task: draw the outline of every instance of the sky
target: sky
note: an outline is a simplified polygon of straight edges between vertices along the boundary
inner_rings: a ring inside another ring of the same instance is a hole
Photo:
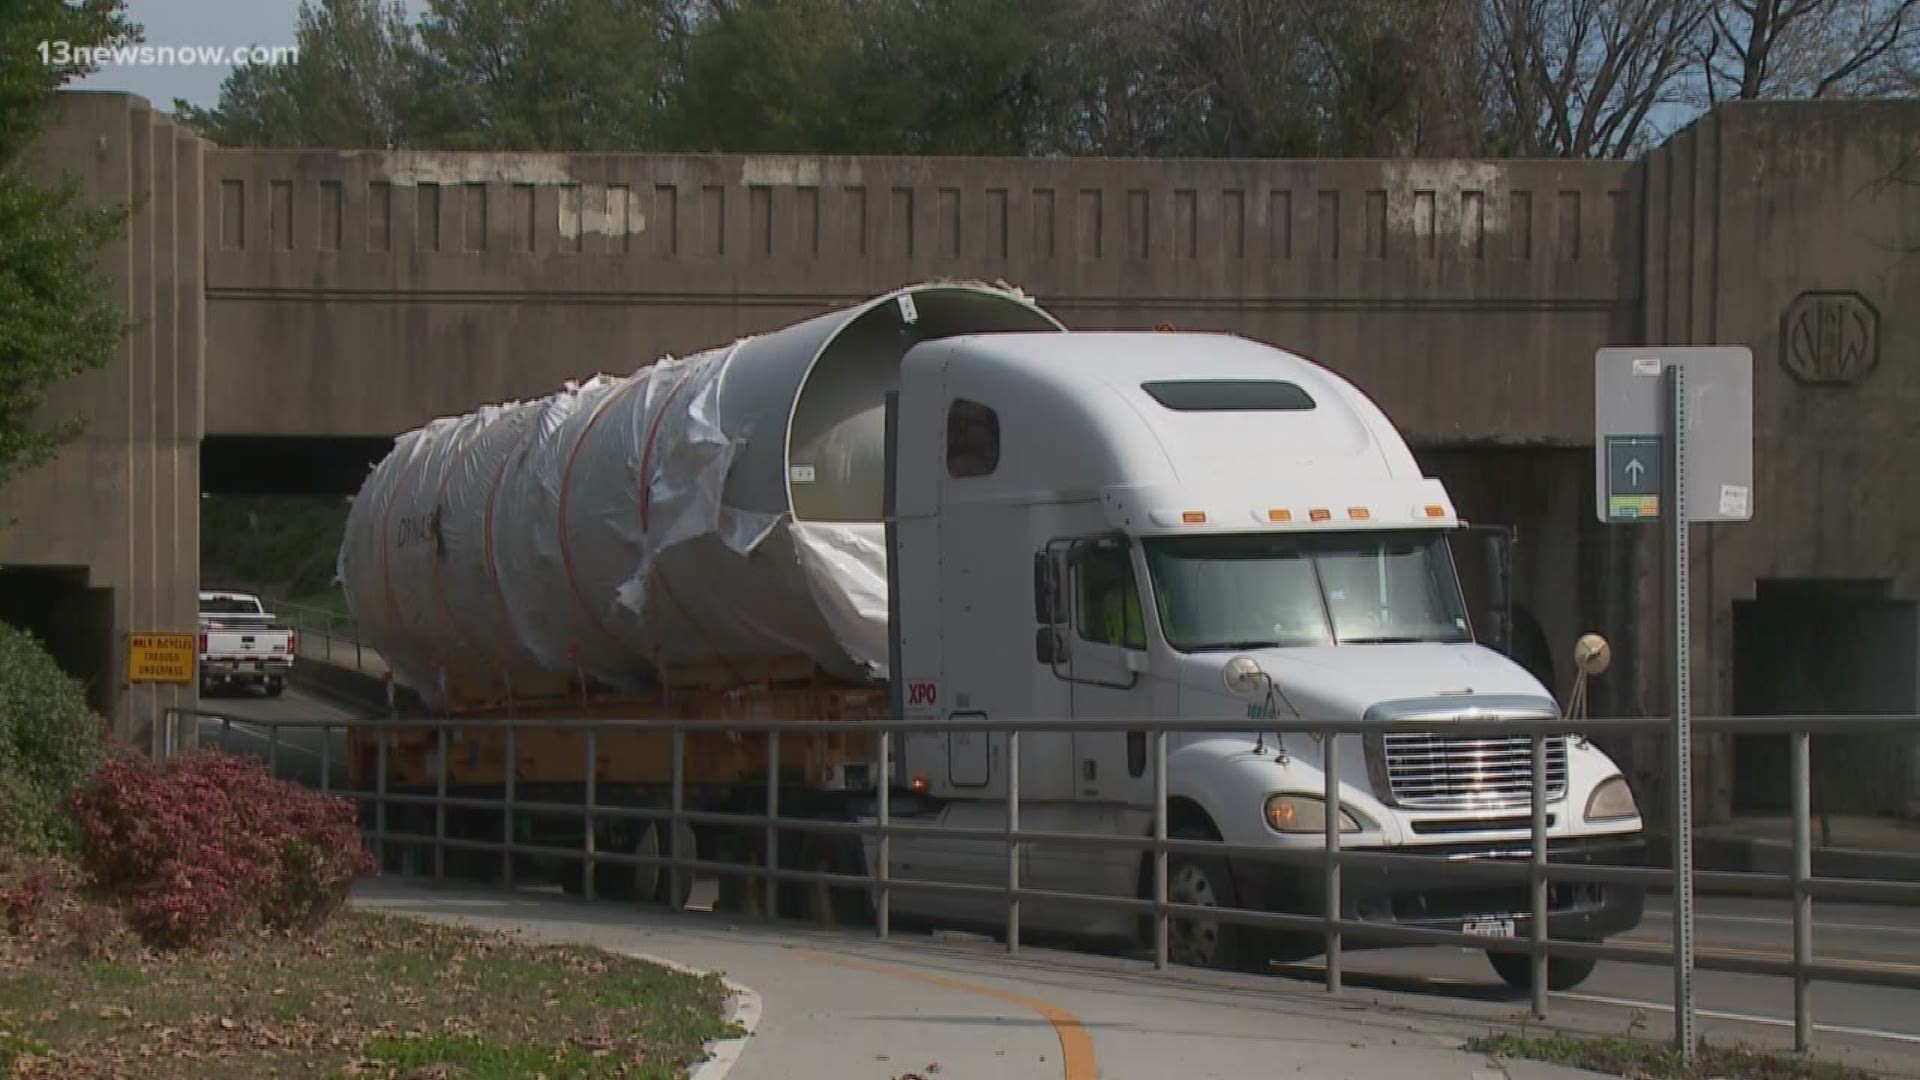
[[[231,50],[254,46],[291,47],[300,0],[127,0],[129,18],[145,27],[145,45],[201,50]],[[221,83],[234,64],[210,63],[205,51],[184,59],[177,51],[173,63],[108,63],[88,78],[69,84],[69,88],[126,91],[140,95],[161,111],[170,111],[176,97],[204,107],[216,104]],[[154,61],[166,59],[164,54],[154,54]]]

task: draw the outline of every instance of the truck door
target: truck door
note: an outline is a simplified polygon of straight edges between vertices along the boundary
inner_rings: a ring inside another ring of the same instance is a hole
[[[1075,543],[1069,551],[1070,615],[1067,676],[1071,683],[1072,713],[1075,720],[1118,720],[1150,717],[1152,705],[1147,646],[1148,603],[1136,575],[1131,547],[1123,538],[1102,538]],[[1138,802],[1151,798],[1145,733],[1074,732],[1074,796],[1081,801]]]

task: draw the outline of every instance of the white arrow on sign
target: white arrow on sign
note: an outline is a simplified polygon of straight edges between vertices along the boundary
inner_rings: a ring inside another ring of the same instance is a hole
[[[1646,467],[1636,458],[1631,458],[1624,468],[1630,482],[1637,485]]]

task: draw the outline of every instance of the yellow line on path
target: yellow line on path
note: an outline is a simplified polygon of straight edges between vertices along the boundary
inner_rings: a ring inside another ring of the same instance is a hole
[[[1815,953],[1814,962],[1906,973],[1920,973],[1920,964],[1870,959],[1847,953]],[[1696,955],[1704,956],[1714,954],[1771,960],[1785,962],[1793,959],[1791,950],[1764,950],[1717,945],[1709,947],[1696,947]],[[1660,948],[1672,948],[1671,939],[1654,939],[1639,937],[1619,937],[1608,940],[1610,944],[1639,945]]]
[[[894,965],[868,962],[791,946],[792,951],[813,961],[911,980],[1008,1002],[1035,1011],[1049,1022],[1057,1035],[1062,1052],[1063,1080],[1098,1080],[1096,1059],[1089,1033],[1072,1013],[1041,1000],[1009,991]]]

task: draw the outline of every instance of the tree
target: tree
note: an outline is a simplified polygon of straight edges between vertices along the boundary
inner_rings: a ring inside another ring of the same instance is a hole
[[[217,106],[207,110],[176,100],[175,115],[207,137],[227,145],[393,148],[404,144],[406,127],[411,121],[409,58],[414,35],[398,0],[303,0],[297,17],[295,58],[280,64],[249,62],[236,68],[225,80]]]
[[[1711,23],[1702,54],[1703,88],[1709,105],[1725,99],[1791,98],[1912,92],[1910,77],[1920,44],[1920,0],[1709,0]]]
[[[569,150],[656,149],[683,18],[683,5],[672,0],[430,0],[418,26],[414,73],[420,108],[416,137],[450,148]]]
[[[1684,75],[1698,54],[1702,34],[1710,19],[1709,0],[1485,0],[1481,55],[1494,87],[1493,149],[1506,155],[1620,159],[1641,151],[1651,136],[1649,118],[1658,107],[1683,102]]]
[[[276,64],[253,63],[238,68],[224,81],[217,106],[207,110],[176,101],[175,114],[215,141],[233,145],[552,150],[657,149],[667,89],[676,69],[685,4],[676,0],[429,0],[418,22],[410,24],[401,0],[303,0],[296,28],[296,59]]]
[[[124,222],[124,208],[90,209],[78,184],[69,179],[50,185],[27,180],[25,169],[51,97],[60,86],[93,70],[85,62],[47,63],[40,52],[41,42],[65,42],[77,50],[137,41],[138,29],[126,19],[121,0],[5,0],[8,12],[0,21],[0,483],[54,455],[60,444],[81,430],[77,417],[49,422],[40,415],[52,385],[111,360],[126,331],[126,319],[96,278],[92,259]]]
[[[687,26],[682,72],[673,94],[673,146],[696,150],[967,154],[1024,154],[1048,145],[1061,123],[1056,111],[1065,87],[1055,47],[1080,25],[1073,4],[1034,5],[1018,0],[735,0],[707,7]]]

